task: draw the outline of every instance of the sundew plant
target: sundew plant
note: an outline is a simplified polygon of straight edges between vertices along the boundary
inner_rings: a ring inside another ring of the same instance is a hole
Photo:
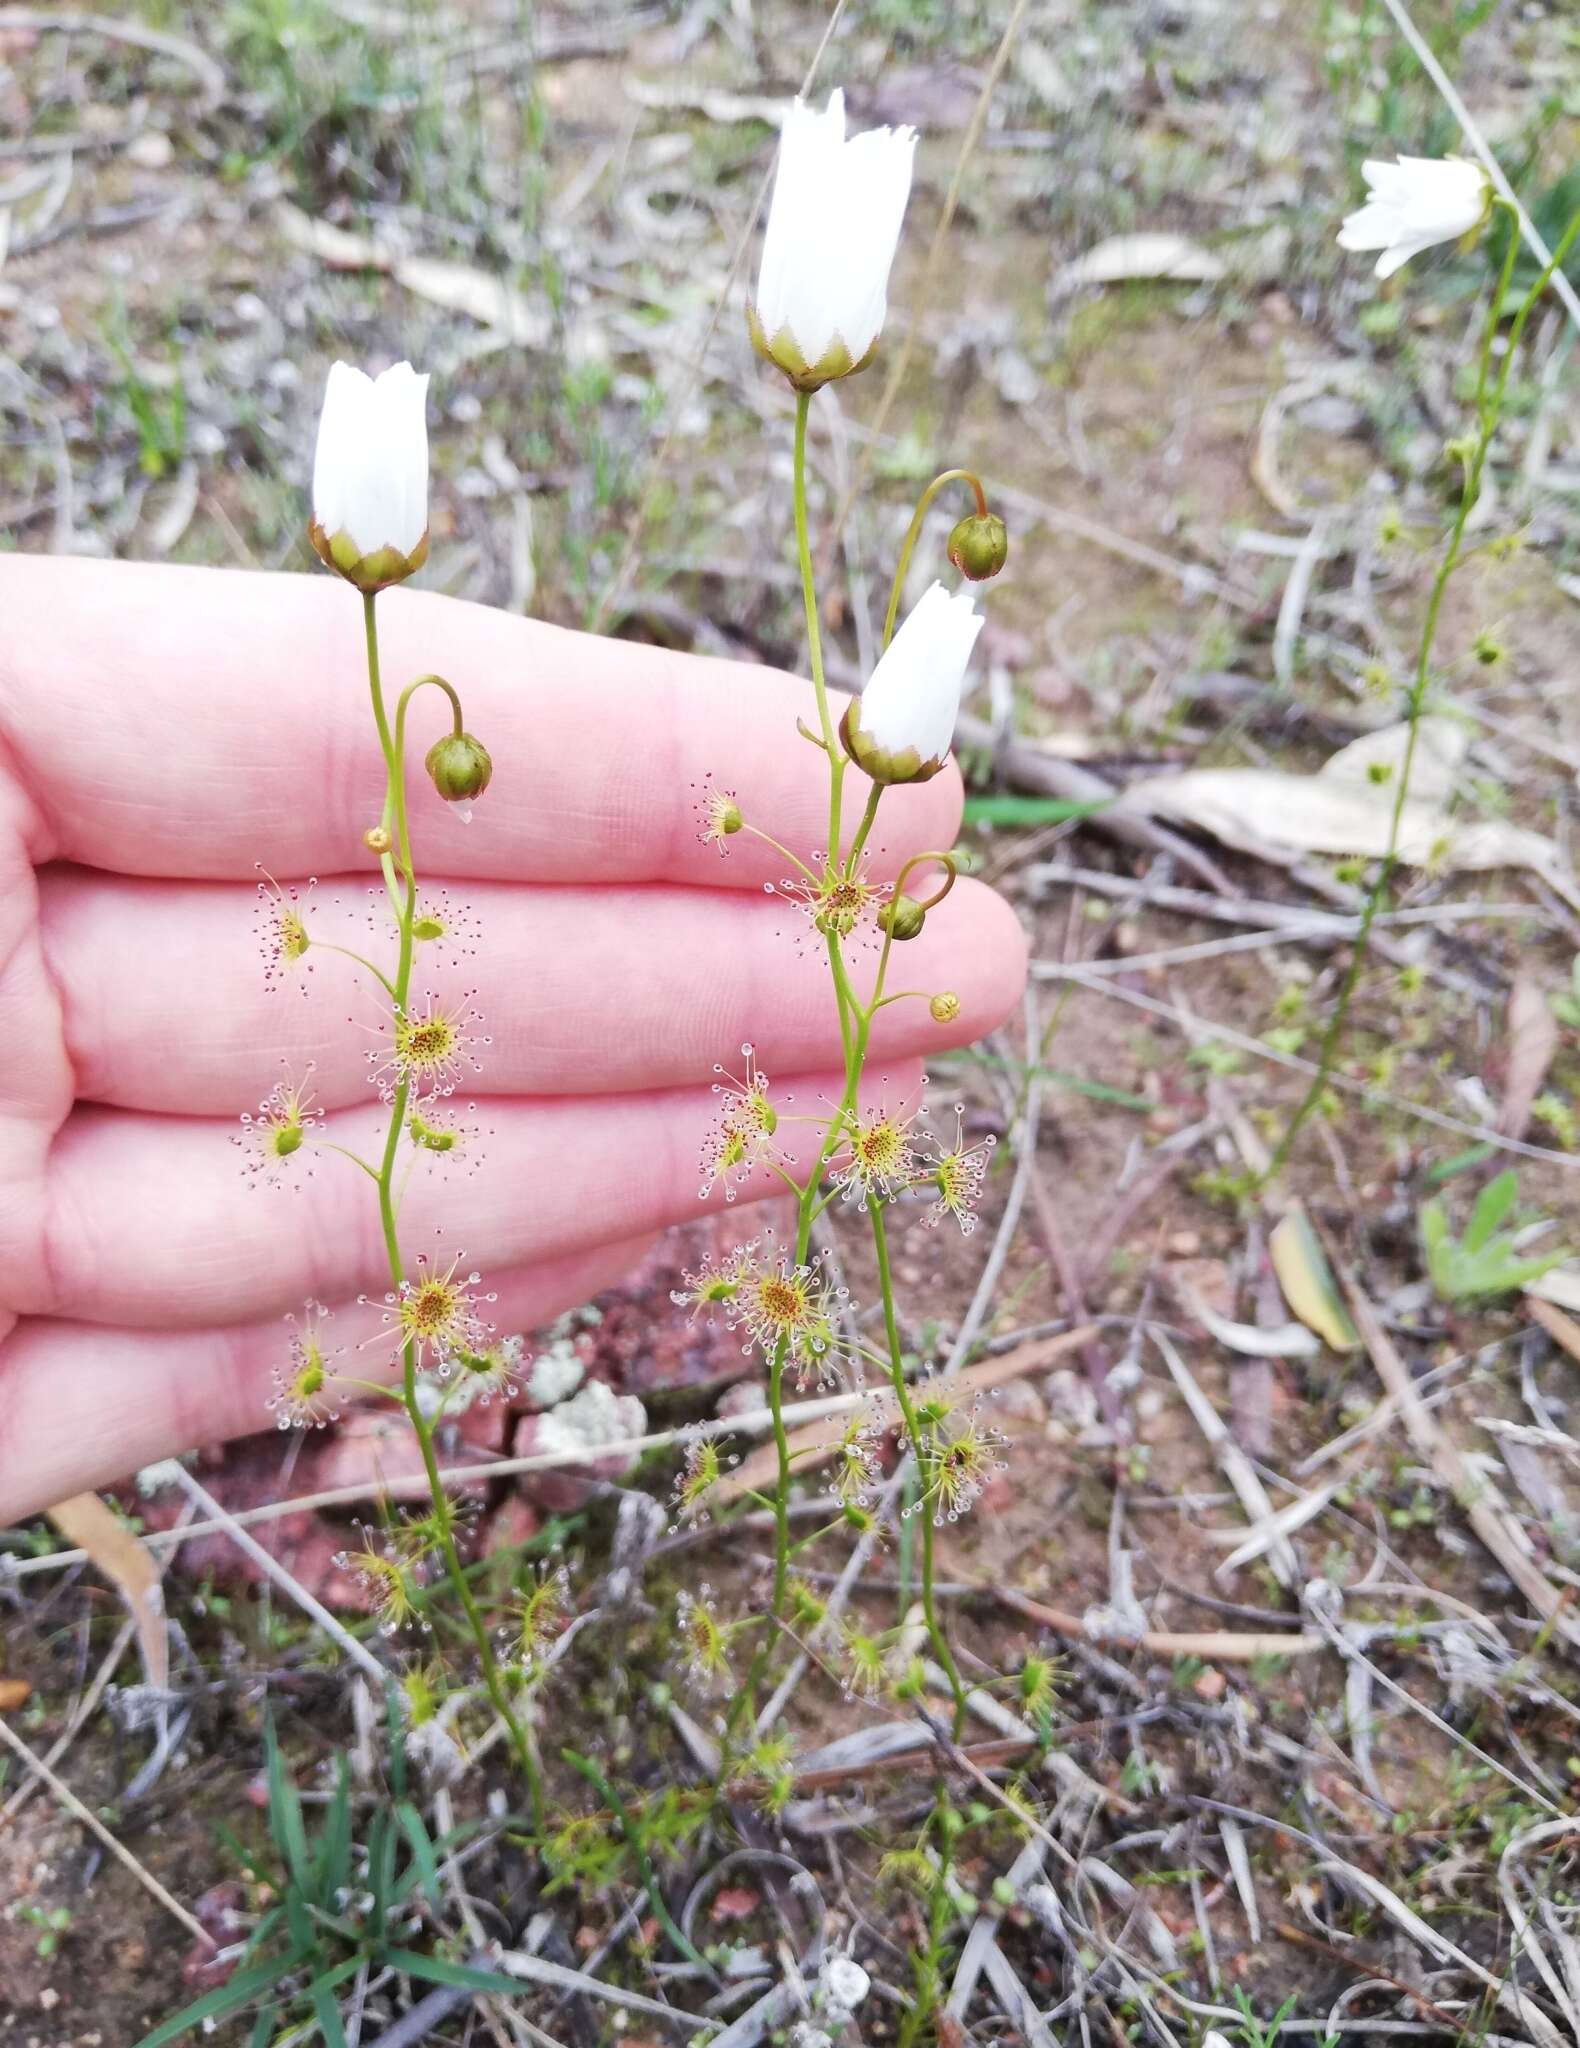
[[[848,133],[841,93],[819,110],[796,101],[785,120],[759,275],[745,314],[751,346],[792,394],[789,519],[803,600],[810,711],[782,740],[823,756],[828,804],[819,849],[802,853],[769,836],[736,797],[730,761],[720,759],[698,797],[698,832],[727,860],[740,834],[764,841],[782,867],[764,914],[790,914],[827,969],[827,999],[842,1055],[837,1095],[811,1103],[785,1097],[748,1043],[715,1077],[712,1124],[700,1133],[700,1197],[730,1202],[747,1184],[783,1189],[794,1217],[687,1273],[676,1303],[733,1334],[760,1367],[775,1448],[772,1480],[737,1492],[772,1521],[772,1556],[760,1612],[726,1612],[700,1586],[681,1596],[678,1623],[692,1690],[711,1716],[717,1791],[754,1785],[771,1806],[791,1787],[778,1681],[798,1653],[814,1654],[846,1689],[916,1704],[947,1686],[950,1706],[927,1718],[941,1746],[962,1733],[968,1693],[938,1594],[936,1533],[972,1509],[1003,1460],[1003,1440],[980,1405],[906,1354],[887,1228],[893,1204],[920,1198],[930,1225],[972,1233],[994,1141],[968,1139],[964,1117],[897,1094],[872,1053],[875,1021],[888,1005],[922,1004],[940,1027],[961,1013],[956,991],[911,985],[906,950],[956,881],[957,854],[942,846],[911,856],[890,880],[880,861],[885,794],[945,770],[983,618],[977,592],[1006,566],[1007,530],[973,471],[952,467],[926,484],[897,554],[877,659],[860,692],[839,709],[826,682],[808,488],[808,433],[821,391],[871,364],[881,345],[890,275],[909,199],[916,134],[907,127]],[[402,1233],[402,1196],[416,1164],[450,1171],[468,1160],[473,1134],[460,1095],[487,1066],[488,1036],[469,996],[439,1001],[424,966],[465,916],[422,890],[406,778],[411,706],[437,698],[449,727],[423,754],[435,800],[464,811],[525,797],[492,786],[493,763],[444,675],[388,680],[381,671],[378,597],[422,566],[428,546],[427,379],[402,362],[376,376],[337,362],[324,395],[313,478],[311,544],[363,609],[370,735],[386,769],[383,807],[363,833],[385,938],[359,966],[370,1083],[382,1108],[382,1141],[364,1157],[327,1144],[308,1072],[281,1080],[240,1133],[250,1172],[285,1180],[311,1160],[365,1182],[387,1258],[388,1283],[373,1301],[385,1376],[336,1345],[331,1318],[313,1301],[292,1318],[271,1408],[281,1428],[326,1423],[355,1395],[398,1403],[421,1453],[429,1497],[347,1557],[392,1635],[443,1610],[454,1671],[414,1665],[411,1690],[475,1689],[504,1727],[540,1853],[570,1855],[552,1824],[544,1757],[559,1755],[598,1792],[606,1781],[534,1723],[533,1698],[572,1597],[563,1572],[547,1574],[503,1632],[476,1592],[434,1447],[439,1426],[471,1403],[509,1398],[523,1373],[525,1338],[493,1327],[494,1298],[462,1249]],[[1325,1092],[1372,926],[1391,880],[1443,593],[1459,562],[1522,330],[1580,229],[1578,219],[1509,317],[1517,232],[1511,232],[1482,333],[1471,429],[1451,447],[1463,484],[1426,606],[1406,708],[1412,731],[1393,796],[1393,843],[1375,878],[1311,1092],[1288,1127],[1274,1169]],[[1343,224],[1341,246],[1376,253],[1384,277],[1436,245],[1470,240],[1512,209],[1477,163],[1412,159],[1366,165],[1370,199]],[[916,1550],[917,1621],[874,1639],[843,1623],[799,1558],[832,1536],[870,1548],[896,1511]],[[311,893],[263,879],[258,899],[271,981],[306,970],[316,947]],[[669,1505],[677,1525],[726,1512],[727,1425],[693,1429]],[[955,1815],[940,1790],[907,1868],[935,1936],[949,1916]],[[863,1314],[833,1273],[820,1226],[833,1211],[869,1233],[877,1297]],[[812,1470],[798,1473],[787,1413],[794,1395],[849,1395]],[[961,501],[937,574],[901,615],[928,508],[946,491]],[[1049,1667],[1032,1657],[1018,1678],[1021,1705],[1046,1719]],[[823,1489],[810,1533],[792,1540],[792,1489]],[[936,1983],[937,1939],[917,1965],[918,2011]]]

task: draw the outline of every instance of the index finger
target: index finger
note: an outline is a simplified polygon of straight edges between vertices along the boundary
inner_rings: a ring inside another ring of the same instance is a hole
[[[30,855],[151,877],[250,877],[258,863],[285,878],[342,866],[383,807],[383,769],[369,708],[361,602],[338,578],[0,555],[0,733],[20,774]],[[731,839],[728,860],[698,839],[696,806],[709,778],[734,794],[747,821],[807,858],[827,844],[827,764],[795,730],[798,717],[816,724],[811,687],[771,669],[595,638],[436,594],[393,589],[377,601],[386,701],[416,675],[439,671],[461,692],[467,726],[493,754],[495,779],[469,826],[428,787],[421,757],[450,720],[438,691],[419,692],[408,717],[409,812],[420,869],[453,877],[590,882],[669,880],[756,886],[784,876],[784,859],[746,832]],[[909,853],[951,844],[960,813],[955,771],[886,796],[874,868],[890,870]]]

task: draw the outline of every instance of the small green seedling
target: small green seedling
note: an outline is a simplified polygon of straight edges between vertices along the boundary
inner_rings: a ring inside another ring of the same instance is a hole
[[[1516,1174],[1511,1168],[1487,1183],[1478,1196],[1463,1234],[1457,1240],[1451,1235],[1445,1205],[1439,1196],[1424,1202],[1419,1213],[1419,1231],[1431,1284],[1441,1299],[1455,1303],[1483,1299],[1517,1290],[1568,1258],[1566,1248],[1524,1258],[1517,1251],[1518,1233],[1501,1227],[1514,1209],[1518,1191]]]
[[[25,1904],[19,1909],[20,1917],[40,1929],[34,1951],[40,1959],[46,1959],[55,1953],[61,1936],[70,1929],[72,1922],[71,1912],[64,1906],[47,1909],[31,1904]]]

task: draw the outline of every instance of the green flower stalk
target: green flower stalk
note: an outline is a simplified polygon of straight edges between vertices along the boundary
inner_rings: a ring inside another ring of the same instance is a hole
[[[441,1158],[463,1147],[467,1132],[439,1106],[476,1062],[475,1018],[466,1000],[447,1006],[413,990],[416,948],[442,933],[445,921],[419,905],[406,795],[407,714],[419,691],[435,689],[447,702],[452,729],[429,748],[424,765],[440,799],[468,805],[488,788],[494,768],[485,746],[466,730],[458,692],[440,675],[422,675],[402,688],[391,716],[381,674],[377,613],[378,592],[410,575],[426,556],[428,469],[424,412],[427,381],[404,363],[375,379],[337,362],[328,379],[315,460],[310,538],[324,562],[361,593],[370,709],[386,777],[381,816],[362,841],[380,863],[398,946],[392,972],[351,953],[379,990],[386,1008],[381,1047],[369,1064],[388,1118],[376,1161],[343,1154],[373,1182],[389,1278],[382,1323],[400,1365],[399,1400],[418,1444],[430,1494],[426,1513],[392,1530],[387,1548],[359,1552],[358,1573],[391,1628],[415,1618],[423,1574],[436,1563],[472,1641],[486,1693],[510,1738],[537,1820],[543,1815],[540,1771],[530,1737],[463,1567],[452,1509],[440,1477],[434,1432],[445,1414],[509,1391],[520,1361],[520,1338],[496,1339],[483,1314],[490,1302],[459,1252],[446,1262],[408,1258],[399,1238],[399,1209],[407,1175],[417,1157]],[[331,1420],[348,1382],[324,1346],[324,1311],[310,1303],[271,1404],[282,1426]],[[307,1092],[281,1084],[242,1135],[265,1167],[289,1161],[313,1141],[321,1121]],[[296,894],[270,883],[262,894],[266,934],[277,972],[316,949]]]
[[[1529,318],[1580,232],[1580,211],[1571,219],[1552,256],[1516,307],[1499,368],[1493,373],[1494,346],[1503,323],[1520,236],[1515,210],[1502,200],[1492,201],[1489,188],[1469,229],[1479,228],[1495,205],[1509,216],[1508,242],[1482,336],[1478,360],[1473,431],[1452,444],[1450,452],[1461,466],[1460,498],[1427,598],[1406,709],[1407,741],[1395,785],[1386,850],[1363,906],[1354,946],[1334,1011],[1321,1040],[1315,1076],[1288,1125],[1262,1179],[1267,1182],[1282,1170],[1303,1127],[1325,1097],[1339,1053],[1352,1002],[1367,959],[1371,932],[1392,885],[1421,722],[1429,694],[1432,658],[1443,601],[1450,580],[1463,559],[1469,517],[1479,499],[1485,468],[1502,416],[1509,380]],[[1365,223],[1363,234],[1393,235],[1377,268],[1383,276],[1421,248],[1449,236],[1435,233],[1410,247],[1398,221],[1367,219],[1377,213],[1376,201],[1347,222],[1339,240],[1344,247],[1376,247],[1378,240],[1357,239],[1356,221]],[[1368,177],[1389,166],[1367,166]]]

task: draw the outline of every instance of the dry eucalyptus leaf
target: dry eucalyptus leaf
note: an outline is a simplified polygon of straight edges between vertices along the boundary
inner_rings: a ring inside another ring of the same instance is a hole
[[[136,1623],[147,1684],[161,1691],[168,1689],[169,1659],[166,1613],[159,1570],[149,1550],[96,1493],[84,1493],[69,1498],[48,1511],[48,1518],[68,1541],[86,1552],[96,1567],[116,1586]]]
[[[1348,744],[1312,775],[1257,768],[1198,769],[1149,777],[1130,785],[1109,809],[1108,815],[1144,816],[1192,826],[1253,855],[1272,847],[1293,852],[1379,859],[1388,851],[1397,788],[1410,728],[1402,721]],[[1447,809],[1470,740],[1465,728],[1447,717],[1421,719],[1407,798],[1399,822],[1396,853],[1405,863],[1459,871],[1515,867],[1536,871],[1573,904],[1577,892],[1551,840],[1500,820],[1460,820]]]
[[[369,269],[390,276],[398,285],[430,303],[471,318],[525,347],[543,346],[550,332],[547,317],[533,309],[520,293],[502,279],[468,265],[442,259],[398,253],[368,238],[344,231],[283,202],[275,208],[274,219],[288,243],[335,270]]]
[[[1236,1322],[1219,1315],[1206,1304],[1194,1290],[1185,1290],[1185,1299],[1190,1312],[1216,1341],[1240,1355],[1259,1358],[1308,1357],[1316,1355],[1321,1349],[1319,1338],[1300,1321],[1267,1328]]]
[[[1523,971],[1516,976],[1509,999],[1506,1021],[1508,1044],[1507,1068],[1502,1101],[1498,1114],[1498,1127],[1507,1137],[1523,1137],[1532,1106],[1544,1084],[1559,1042],[1559,1028],[1541,984]]]
[[[1104,240],[1063,268],[1055,280],[1055,293],[1064,293],[1089,286],[1136,280],[1161,280],[1187,282],[1218,282],[1227,274],[1223,262],[1202,246],[1171,232],[1145,232],[1117,236]]]
[[[1361,1341],[1341,1298],[1324,1252],[1305,1214],[1297,1206],[1283,1216],[1270,1234],[1267,1254],[1287,1303],[1294,1315],[1332,1349],[1343,1352],[1356,1349]]]

